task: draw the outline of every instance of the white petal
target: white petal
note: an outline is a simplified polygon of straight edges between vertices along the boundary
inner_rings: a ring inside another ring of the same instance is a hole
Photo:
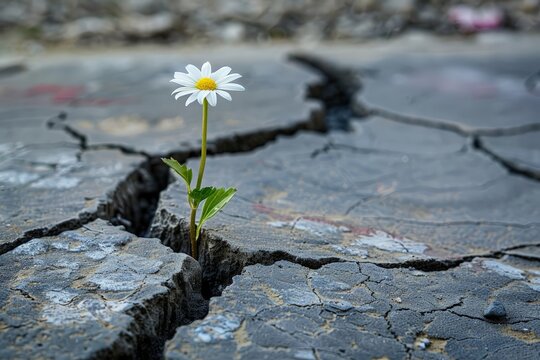
[[[190,64],[186,66],[186,71],[187,69],[188,73],[193,80],[196,81],[200,78],[202,77],[201,71],[198,68],[191,64]]]
[[[205,62],[202,67],[201,72],[203,77],[208,77],[210,76],[212,72],[211,68],[211,64],[209,62]]]
[[[224,77],[218,81],[216,80],[217,83],[220,84],[228,83],[242,77],[240,74],[231,74]]]
[[[201,104],[203,104],[203,101],[210,92],[211,91],[205,90],[201,91],[200,91],[197,96],[197,101]]]
[[[189,79],[190,80],[178,79],[173,79],[169,81],[180,85],[182,85],[192,87],[194,86],[194,84],[193,80]]]
[[[196,100],[197,100],[197,98],[198,92],[195,92],[191,94],[186,101],[185,105],[188,106],[188,105]]]
[[[188,90],[182,91],[177,94],[176,93],[175,99],[178,100],[178,98],[182,97],[183,96],[191,94],[197,91],[198,90],[192,89]]]
[[[195,83],[195,80],[188,74],[183,73],[179,72],[175,72],[174,74],[174,78],[177,79],[193,83]]]
[[[216,90],[216,93],[225,99],[229,101],[232,101],[232,98],[230,94],[225,91],[221,90]]]
[[[232,69],[229,67],[226,66],[219,69],[211,75],[212,78],[217,82],[218,82],[224,77],[228,75]]]
[[[217,102],[217,97],[215,91],[211,91],[208,95],[207,98],[208,101],[211,106],[216,106]]]
[[[173,95],[176,93],[187,90],[191,89],[192,88],[184,87],[180,87],[176,89],[170,94]]]
[[[218,87],[219,90],[240,91],[244,91],[246,89],[241,85],[232,83],[228,83],[226,84],[220,84]]]

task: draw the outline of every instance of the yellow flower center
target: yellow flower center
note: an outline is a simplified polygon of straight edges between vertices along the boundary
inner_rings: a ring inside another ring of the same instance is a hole
[[[200,90],[216,90],[217,86],[216,82],[212,79],[208,77],[205,77],[201,78],[196,82],[195,87]]]

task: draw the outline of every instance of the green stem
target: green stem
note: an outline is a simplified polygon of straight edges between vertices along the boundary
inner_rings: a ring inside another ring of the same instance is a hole
[[[206,151],[207,143],[206,145],[207,135],[207,129],[208,107],[208,102],[205,98],[203,102],[202,119],[202,135],[201,152],[201,156],[197,181],[196,189],[200,189],[204,173],[206,158]]]
[[[191,207],[190,226],[190,233],[191,251],[192,257],[197,260],[197,249],[196,228],[196,216],[197,208],[193,207],[192,209]]]
[[[201,154],[199,166],[198,176],[197,178],[196,189],[200,189],[202,184],[206,160],[207,135],[208,117],[208,102],[205,98],[203,102],[202,113],[202,133]],[[190,224],[190,237],[192,257],[197,259],[197,244],[196,225],[196,217],[197,207],[193,206],[191,209]]]

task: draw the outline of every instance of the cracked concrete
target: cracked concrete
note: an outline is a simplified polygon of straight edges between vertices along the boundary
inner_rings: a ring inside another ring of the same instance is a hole
[[[374,61],[373,54],[362,60],[363,49],[316,49],[326,60],[310,56],[294,56],[313,71],[282,61],[285,53],[244,49],[223,58],[218,50],[204,56],[230,65],[245,76],[247,109],[229,103],[215,123],[210,153],[219,154],[208,161],[206,183],[239,187],[240,191],[228,208],[208,223],[201,239],[198,261],[166,249],[189,253],[183,188],[170,179],[158,157],[172,154],[195,167],[199,143],[192,142],[198,122],[178,118],[179,104],[168,98],[165,75],[201,54],[138,54],[130,59],[118,54],[53,59],[4,78],[0,93],[2,132],[0,139],[0,220],[17,227],[2,225],[0,260],[6,285],[1,293],[0,339],[5,357],[54,357],[60,348],[71,358],[274,358],[329,359],[368,358],[533,358],[540,351],[538,294],[540,290],[539,193],[536,152],[538,123],[535,89],[528,86],[525,74],[538,58],[535,52],[521,56],[423,56]],[[505,316],[495,322],[482,315],[494,300],[504,304]],[[161,239],[139,238],[96,218],[119,224],[132,233]],[[304,132],[343,129],[351,132],[309,133]],[[194,107],[182,116],[198,119]],[[14,302],[29,310],[22,314]],[[60,76],[69,69],[73,77]],[[120,300],[131,306],[117,306]]]
[[[183,254],[177,254],[160,244],[159,240],[139,238],[129,233],[107,225],[100,219],[74,231],[66,231],[56,236],[34,239],[0,256],[1,280],[3,285],[0,291],[0,350],[0,356],[4,358],[131,358],[136,352],[140,358],[155,358],[163,342],[177,326],[199,317],[205,312],[205,303],[200,295],[200,267],[193,259]]]
[[[94,58],[63,59],[8,78],[4,86],[21,97],[40,102],[50,109],[62,110],[61,116],[51,118],[50,125],[68,132],[85,148],[114,148],[133,153],[154,156],[183,153],[195,153],[199,147],[200,126],[200,110],[197,106],[183,107],[185,100],[173,101],[170,95],[175,86],[169,82],[173,72],[183,69],[187,64],[199,62],[203,54],[189,54],[182,56],[166,54],[149,59],[147,54],[134,58],[108,56],[100,58],[98,67]],[[208,139],[212,151],[222,152],[228,145],[233,152],[239,145],[230,142],[241,140],[244,151],[255,146],[249,143],[263,144],[280,134],[286,134],[303,129],[322,131],[325,127],[320,103],[306,99],[309,87],[321,81],[320,76],[284,61],[278,56],[249,51],[247,55],[240,53],[233,56],[211,55],[207,57],[215,67],[227,65],[243,75],[242,83],[249,91],[237,94],[236,99],[252,106],[239,108],[233,103],[224,100],[220,102],[219,112],[210,109],[212,120]],[[38,71],[42,83],[36,84],[35,75]],[[74,75],[66,78],[59,75],[66,72]]]
[[[533,359],[540,349],[540,341],[537,336],[540,324],[537,293],[525,277],[517,278],[499,270],[504,267],[537,275],[538,264],[517,261],[511,257],[487,267],[484,260],[478,259],[450,270],[430,273],[405,269],[384,269],[372,264],[358,264],[350,262],[330,264],[314,270],[283,260],[270,266],[249,265],[220,296],[211,300],[209,316],[188,326],[179,328],[175,337],[166,344],[166,359],[265,358],[340,359],[365,358],[414,359],[489,358],[515,357]],[[482,318],[482,310],[492,297],[508,303],[508,318],[499,324]]]
[[[354,133],[333,133],[328,136],[303,134],[291,139],[283,139],[263,149],[242,156],[230,155],[217,156],[208,161],[207,184],[223,183],[243,190],[224,212],[209,222],[199,250],[206,280],[219,293],[219,285],[239,272],[243,266],[264,261],[290,260],[304,264],[322,264],[338,260],[376,263],[393,267],[403,264],[416,267],[449,266],[474,256],[488,256],[506,249],[536,244],[540,217],[532,199],[540,198],[540,189],[536,182],[510,174],[489,158],[470,147],[461,136],[435,129],[412,127],[377,118],[353,124]],[[150,233],[161,238],[176,250],[188,252],[186,225],[187,206],[181,201],[185,194],[181,183],[172,183],[162,194]],[[312,156],[319,149],[325,149]]]
[[[0,253],[3,253],[33,238],[57,234],[63,230],[76,228],[108,213],[117,213],[122,204],[111,200],[109,194],[122,187],[121,183],[131,172],[139,172],[138,168],[143,160],[141,157],[128,157],[117,151],[107,150],[80,153],[77,147],[65,145],[41,146],[33,144],[18,146],[14,144],[3,157],[0,167],[0,176],[2,200],[0,207],[0,223],[3,230],[0,240]]]

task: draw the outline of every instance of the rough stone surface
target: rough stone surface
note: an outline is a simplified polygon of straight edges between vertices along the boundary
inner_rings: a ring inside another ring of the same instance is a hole
[[[80,153],[74,146],[60,145],[42,147],[33,145],[16,145],[5,152],[0,166],[0,192],[2,199],[0,203],[0,254],[32,238],[55,234],[66,229],[74,228],[94,219],[99,215],[115,215],[118,210],[112,203],[111,195],[130,174],[136,170],[143,160],[141,156],[126,156],[115,150],[99,150]]]
[[[540,225],[536,199],[540,199],[540,189],[534,181],[510,175],[499,165],[483,154],[467,146],[464,139],[449,132],[400,124],[378,118],[355,124],[355,133],[329,136],[302,135],[292,139],[282,139],[264,149],[245,155],[219,156],[207,161],[205,185],[236,186],[239,192],[224,211],[208,222],[199,251],[204,270],[220,268],[218,273],[204,274],[214,281],[238,272],[242,265],[261,262],[266,263],[281,259],[292,260],[308,265],[319,264],[338,259],[388,264],[409,264],[420,268],[441,266],[472,255],[486,254],[536,243]],[[181,183],[174,183],[162,195],[151,233],[176,249],[189,252],[185,218],[189,212],[185,204],[185,191]]]
[[[156,191],[157,186],[149,175],[149,165],[142,165],[145,157],[137,155],[126,155],[116,149],[86,149],[80,140],[61,129],[51,129],[48,124],[64,110],[65,102],[71,100],[73,88],[48,85],[52,81],[60,81],[66,77],[37,70],[32,72],[33,86],[25,87],[18,83],[18,75],[27,76],[25,72],[7,77],[0,87],[0,127],[0,197],[0,254],[34,237],[57,234],[61,231],[75,228],[100,216],[110,218],[116,217],[131,229],[137,229],[143,211],[132,210],[133,198],[138,198],[144,209],[148,208],[145,191]]]
[[[54,120],[55,127],[75,132],[79,141],[88,146],[114,145],[130,151],[161,156],[172,153],[196,151],[199,147],[201,110],[197,103],[185,108],[185,98],[176,101],[170,93],[179,86],[169,82],[175,71],[185,71],[185,65],[193,63],[200,67],[204,61],[210,60],[216,70],[225,64],[244,76],[238,81],[250,91],[234,93],[232,102],[219,98],[219,111],[210,108],[209,140],[210,146],[214,151],[240,151],[268,141],[278,133],[291,133],[300,129],[324,130],[321,106],[317,101],[305,99],[309,86],[321,80],[318,76],[267,51],[241,50],[232,55],[224,56],[210,52],[194,51],[179,55],[162,51],[158,54],[138,53],[129,57],[110,54],[89,57],[75,56],[57,60],[53,63],[37,64],[31,70],[8,77],[2,86],[4,101],[16,104],[10,105],[10,113],[21,118],[31,104],[42,104],[41,114],[49,112],[49,118],[57,115],[62,108],[66,117]],[[73,74],[68,77],[62,75],[67,72]]]
[[[486,266],[483,259],[476,259],[450,270],[438,272],[412,271],[408,269],[384,269],[371,264],[360,264],[348,262],[329,264],[313,270],[283,260],[270,266],[255,265],[247,267],[219,297],[211,299],[208,317],[180,328],[166,346],[166,359],[221,359],[225,358],[250,359],[344,359],[377,358],[394,359],[413,358],[417,359],[508,358],[534,359],[540,350],[540,309],[536,300],[539,292],[531,287],[531,281],[524,276],[538,277],[538,263],[531,264],[509,258],[504,260],[489,260],[523,273],[523,278],[517,279]],[[492,295],[509,302],[508,321],[498,323],[490,322],[482,317],[482,310]]]
[[[159,352],[160,343],[176,326],[204,313],[205,304],[200,295],[200,267],[195,261],[186,255],[174,253],[154,239],[139,238],[118,228],[108,226],[103,220],[97,220],[76,231],[66,231],[57,236],[34,239],[0,256],[0,278],[3,285],[0,290],[0,358],[80,359],[95,358],[132,358],[137,354],[141,359]]]
[[[537,91],[527,86],[529,78],[538,71],[538,55],[521,56],[517,55],[493,58],[480,56],[456,57],[436,57],[414,56],[389,59],[371,64],[371,75],[362,77],[363,87],[355,99],[355,107],[361,112],[368,108],[380,109],[398,116],[427,120],[435,126],[447,126],[464,130],[487,129],[505,129],[525,125],[540,123],[537,115],[540,110]]]

